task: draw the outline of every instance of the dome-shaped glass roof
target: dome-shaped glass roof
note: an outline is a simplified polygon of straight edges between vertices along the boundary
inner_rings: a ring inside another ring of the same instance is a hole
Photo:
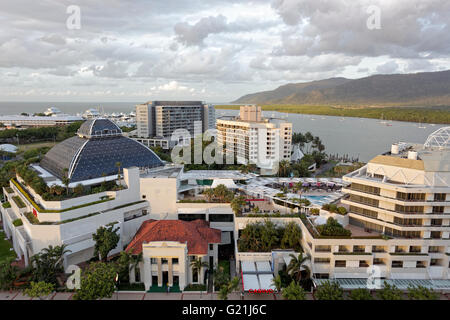
[[[428,137],[424,145],[424,147],[429,148],[450,149],[450,127],[443,127],[430,134]]]
[[[92,137],[106,136],[117,135],[121,135],[122,133],[121,129],[113,122],[107,119],[99,118],[96,119],[88,120],[81,125],[78,131],[78,135],[89,138]]]
[[[71,182],[87,180],[117,174],[118,170],[116,165],[119,161],[121,168],[126,168],[135,166],[142,168],[150,168],[164,165],[162,161],[151,149],[136,141],[124,136],[120,133],[96,133],[96,131],[105,130],[121,130],[116,125],[109,120],[105,119],[97,119],[85,122],[80,128],[78,135],[63,141],[51,149],[44,157],[40,163],[41,167],[60,178],[68,176]]]

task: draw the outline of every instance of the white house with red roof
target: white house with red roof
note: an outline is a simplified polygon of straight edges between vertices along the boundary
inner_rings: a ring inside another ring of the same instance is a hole
[[[148,220],[143,222],[135,236],[125,250],[134,254],[142,253],[143,259],[139,267],[140,279],[145,285],[146,290],[158,287],[170,287],[182,290],[189,284],[204,284],[207,267],[203,266],[199,271],[191,266],[192,261],[199,260],[210,266],[216,265],[218,261],[218,246],[221,242],[221,230],[210,228],[208,221],[202,220],[187,221],[177,220]],[[130,278],[134,279],[135,275],[131,273]]]

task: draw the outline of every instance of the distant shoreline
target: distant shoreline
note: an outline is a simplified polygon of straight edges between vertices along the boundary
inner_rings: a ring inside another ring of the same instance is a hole
[[[450,124],[450,107],[342,107],[322,106],[300,105],[261,105],[263,111],[273,111],[287,113],[308,114],[313,115],[326,116],[349,117],[376,119],[387,121],[399,121],[425,123],[438,124]],[[216,109],[238,110],[240,105],[215,105]]]

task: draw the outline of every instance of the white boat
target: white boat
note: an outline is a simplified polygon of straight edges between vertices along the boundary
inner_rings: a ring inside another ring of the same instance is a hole
[[[87,110],[83,113],[83,118],[90,119],[96,118],[101,116],[98,110],[94,108],[91,108]]]

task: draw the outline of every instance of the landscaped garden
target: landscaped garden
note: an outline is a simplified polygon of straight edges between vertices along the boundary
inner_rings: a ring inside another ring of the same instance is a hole
[[[240,252],[269,252],[275,249],[292,249],[296,251],[302,251],[301,244],[302,234],[300,226],[296,223],[292,221],[282,226],[277,226],[271,220],[266,219],[264,223],[258,222],[248,224],[245,228],[240,231],[240,236],[238,242],[238,247]]]

